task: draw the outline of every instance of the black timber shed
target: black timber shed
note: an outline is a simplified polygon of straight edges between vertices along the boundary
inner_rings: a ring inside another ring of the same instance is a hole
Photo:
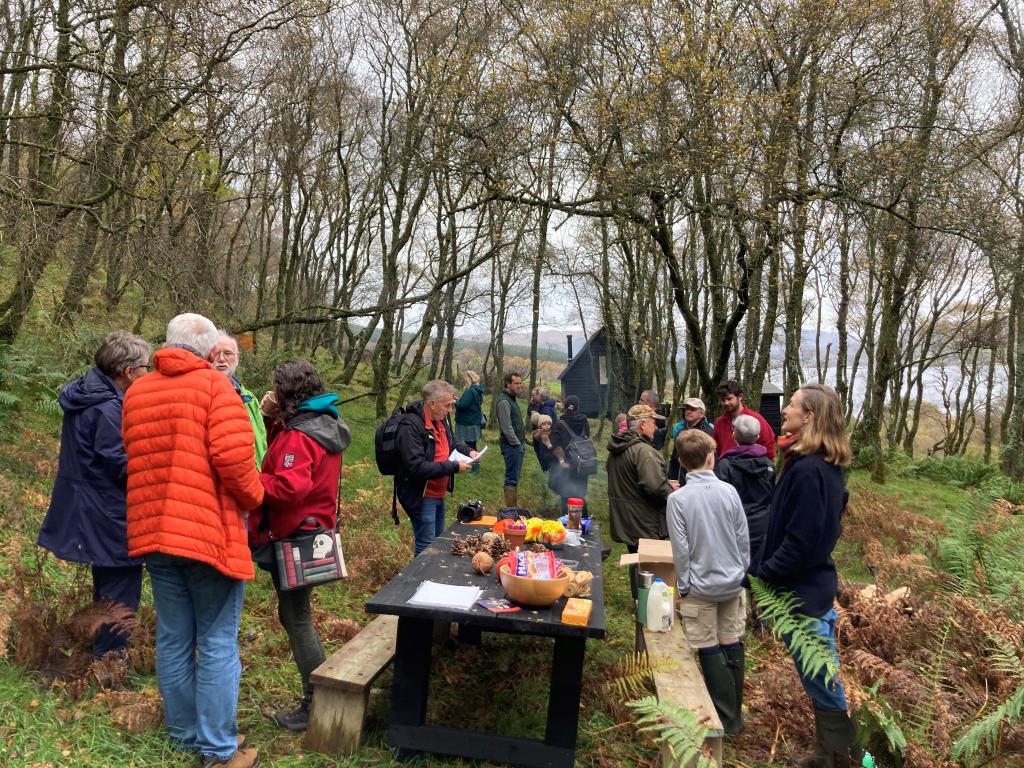
[[[563,398],[574,394],[580,401],[580,410],[589,417],[612,416],[626,405],[632,404],[636,388],[633,382],[617,380],[617,376],[629,370],[626,350],[618,343],[611,352],[606,328],[602,327],[591,336],[577,354],[573,355],[571,335],[567,337],[569,361],[559,376]]]
[[[761,393],[760,404],[758,411],[765,419],[772,428],[776,436],[780,436],[782,419],[781,414],[783,394],[783,390],[776,385],[769,382],[764,382]]]

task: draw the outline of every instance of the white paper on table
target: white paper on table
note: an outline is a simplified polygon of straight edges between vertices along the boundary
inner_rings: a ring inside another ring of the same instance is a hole
[[[482,593],[482,589],[478,587],[449,585],[428,581],[422,581],[412,597],[407,601],[409,604],[453,609],[458,610],[470,610]]]
[[[478,453],[477,458],[471,458],[455,449],[453,449],[449,457],[448,461],[463,462],[469,463],[471,464],[478,463],[487,450],[486,444]]]

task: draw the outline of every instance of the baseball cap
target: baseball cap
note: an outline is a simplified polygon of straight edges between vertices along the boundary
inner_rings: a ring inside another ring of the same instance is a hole
[[[684,400],[684,408],[690,408],[702,410],[706,410],[704,402],[700,399],[695,397],[691,397]]]
[[[647,404],[639,403],[630,408],[627,414],[627,420],[632,421],[647,418],[653,419],[657,421],[664,421],[665,417],[657,412]]]

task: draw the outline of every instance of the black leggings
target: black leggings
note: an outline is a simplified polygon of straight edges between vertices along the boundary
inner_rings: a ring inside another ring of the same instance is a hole
[[[300,673],[304,692],[309,693],[309,679],[312,672],[324,661],[325,657],[319,636],[313,623],[310,602],[311,586],[281,592],[277,568],[270,570],[278,600],[278,616],[281,624],[287,632],[293,657]]]

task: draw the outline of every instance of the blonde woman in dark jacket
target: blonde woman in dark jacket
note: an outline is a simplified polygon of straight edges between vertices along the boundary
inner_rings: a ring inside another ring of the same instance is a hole
[[[816,632],[827,639],[838,668],[839,660],[835,640],[835,626],[838,616],[833,606],[839,583],[832,553],[841,532],[840,517],[847,501],[843,471],[852,458],[841,401],[834,389],[818,384],[807,384],[796,391],[783,411],[783,438],[778,442],[784,458],[772,503],[768,527],[761,553],[752,564],[749,572],[784,592],[793,593],[801,602],[800,612],[816,620]],[[855,745],[856,725],[849,713],[844,687],[838,678],[826,683],[824,668],[816,674],[800,673],[802,685],[815,707],[816,753],[799,761],[800,768],[847,768],[859,764],[863,751]]]

